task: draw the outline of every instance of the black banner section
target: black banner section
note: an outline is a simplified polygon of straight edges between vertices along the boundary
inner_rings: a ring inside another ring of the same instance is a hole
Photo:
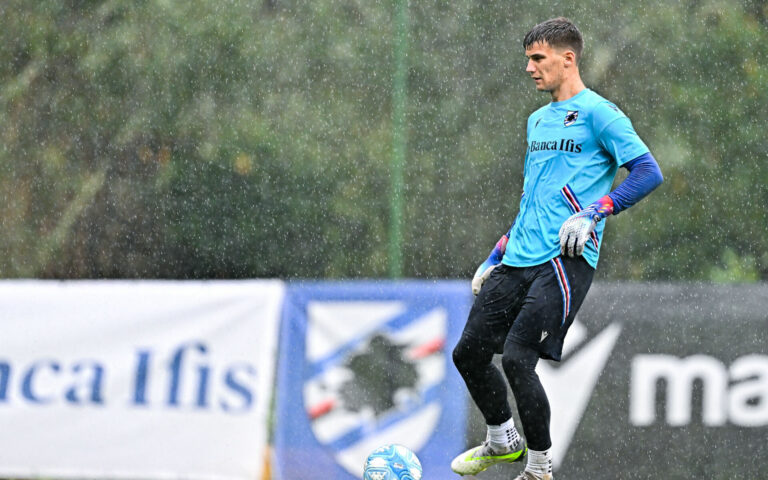
[[[552,411],[552,432],[556,480],[673,479],[768,479],[768,285],[594,284],[586,300],[568,337],[566,354],[561,363],[541,361],[537,370],[549,394]],[[483,419],[468,397],[471,406],[468,446],[481,442],[486,437]],[[492,480],[513,478],[522,467],[516,464],[493,467],[477,477]]]

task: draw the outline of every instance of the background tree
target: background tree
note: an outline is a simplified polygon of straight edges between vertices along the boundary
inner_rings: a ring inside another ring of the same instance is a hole
[[[389,160],[391,153],[392,3],[343,0],[249,2],[212,0],[122,2],[115,0],[9,0],[0,4],[0,193],[4,207],[0,212],[0,275],[4,277],[95,278],[384,277],[387,271]],[[536,92],[526,74],[521,38],[533,24],[561,13],[575,20],[587,38],[582,70],[587,85],[617,103],[628,114],[662,166],[667,182],[628,214],[609,219],[600,279],[751,281],[768,278],[768,237],[766,231],[768,136],[763,134],[768,104],[768,4],[764,1],[687,1],[661,6],[644,1],[533,2],[522,8],[502,1],[450,2],[433,0],[410,3],[408,141],[403,242],[404,274],[410,277],[468,277],[515,217],[521,187],[525,117],[550,99]]]

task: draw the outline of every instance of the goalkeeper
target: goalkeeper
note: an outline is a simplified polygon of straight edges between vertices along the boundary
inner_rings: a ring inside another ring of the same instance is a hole
[[[453,459],[452,469],[462,475],[474,475],[497,463],[519,461],[527,456],[526,468],[516,480],[552,480],[549,400],[534,369],[540,357],[560,361],[564,338],[590,286],[597,263],[606,218],[627,209],[656,188],[663,180],[659,167],[628,119],[617,107],[583,85],[578,69],[584,41],[576,25],[561,16],[536,25],[522,41],[528,61],[526,70],[539,90],[551,94],[551,102],[531,114],[527,124],[527,148],[524,166],[523,194],[515,221],[478,270],[471,284],[475,299],[462,335],[453,352],[454,362],[487,424],[487,441]],[[502,353],[502,367],[515,398],[525,440],[519,436],[508,401],[504,374],[491,362],[494,353]],[[628,169],[629,175],[615,190],[610,191],[619,166]]]

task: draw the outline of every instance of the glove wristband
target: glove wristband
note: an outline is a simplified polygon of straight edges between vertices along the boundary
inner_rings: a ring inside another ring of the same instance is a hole
[[[606,195],[589,205],[585,210],[594,216],[592,217],[599,217],[595,220],[599,221],[612,214],[614,209],[614,204],[613,199],[608,195]]]
[[[482,275],[488,267],[492,265],[496,265],[500,263],[504,255],[509,238],[508,234],[504,234],[499,240],[492,251],[487,259],[480,265],[476,271],[475,275],[476,277]]]

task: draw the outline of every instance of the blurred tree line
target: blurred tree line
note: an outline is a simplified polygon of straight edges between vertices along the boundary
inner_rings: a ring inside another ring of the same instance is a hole
[[[0,5],[0,239],[0,277],[93,278],[385,277],[388,269],[389,165],[392,149],[393,0],[258,0],[4,0]],[[550,98],[536,91],[526,73],[521,37],[536,23],[560,14],[572,18],[585,34],[586,48],[580,71],[588,86],[620,105],[661,164],[666,181],[658,191],[625,214],[610,218],[598,276],[605,279],[751,281],[768,279],[768,133],[768,1],[690,0],[663,4],[647,1],[522,2],[425,0],[409,4],[407,146],[403,233],[404,276],[437,278],[469,276],[513,220],[521,190],[526,117]]]

